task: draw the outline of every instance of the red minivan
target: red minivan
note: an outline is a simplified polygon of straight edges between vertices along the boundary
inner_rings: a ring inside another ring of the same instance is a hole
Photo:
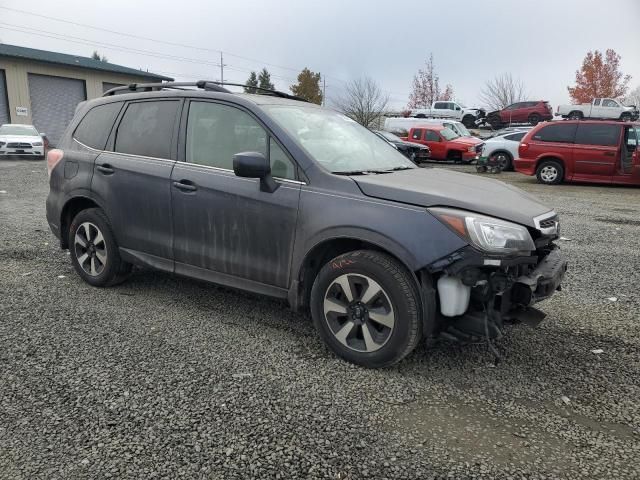
[[[558,184],[564,181],[640,185],[640,153],[639,149],[640,131],[640,124],[615,121],[558,121],[543,123],[534,128],[523,138],[519,147],[519,157],[514,161],[515,171],[529,175],[536,175],[539,182],[546,184]]]

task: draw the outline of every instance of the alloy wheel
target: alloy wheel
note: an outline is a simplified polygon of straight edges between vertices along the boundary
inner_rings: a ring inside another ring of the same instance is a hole
[[[540,172],[540,176],[542,180],[548,183],[551,183],[556,180],[556,179],[558,175],[558,170],[553,166],[547,165],[542,168]]]
[[[508,159],[505,153],[499,153],[494,158],[495,162],[500,169],[500,170],[504,170],[507,168],[508,164]]]
[[[368,276],[360,274],[343,274],[332,281],[325,293],[323,306],[324,316],[330,330],[337,340],[351,350],[367,353],[376,351],[384,346],[392,335],[395,324],[395,314],[389,296],[377,282]]]
[[[94,223],[88,222],[84,222],[77,228],[74,240],[74,251],[78,263],[84,272],[93,277],[99,276],[104,270],[107,264],[107,249],[104,237],[101,231]]]

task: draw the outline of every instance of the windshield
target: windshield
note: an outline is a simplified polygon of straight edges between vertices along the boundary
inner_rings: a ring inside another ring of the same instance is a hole
[[[465,125],[461,123],[456,125],[458,133],[460,133],[461,136],[472,136],[468,129],[464,126]]]
[[[390,141],[397,142],[402,142],[402,139],[398,136],[392,133],[383,131],[379,131],[380,134]]]
[[[5,135],[28,136],[38,136],[39,134],[35,128],[31,126],[27,125],[12,125],[9,124],[0,126],[0,135]]]
[[[446,140],[453,140],[460,137],[459,135],[449,128],[448,127],[441,130],[440,133]]]
[[[413,163],[382,139],[356,122],[342,114],[326,109],[288,105],[271,105],[263,107],[281,127],[289,133],[309,155],[325,168],[333,173],[384,171],[407,168],[417,168]]]

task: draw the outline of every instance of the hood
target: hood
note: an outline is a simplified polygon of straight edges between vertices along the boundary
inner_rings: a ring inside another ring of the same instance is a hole
[[[428,149],[428,147],[424,145],[406,141],[402,141],[400,142],[395,142],[397,146],[402,146],[410,148],[415,148],[420,150],[424,149],[424,150]]]
[[[7,143],[14,142],[25,142],[30,143],[37,142],[41,142],[43,141],[42,137],[38,136],[22,135],[0,135],[0,141]]]
[[[475,146],[483,142],[482,140],[476,137],[472,137],[470,136],[468,137],[460,137],[453,140],[449,141],[449,143],[454,143],[461,144],[467,146]]]
[[[350,177],[356,182],[363,193],[370,197],[427,207],[442,206],[458,208],[510,221],[535,228],[534,218],[552,210],[528,193],[499,181],[444,169],[419,168],[384,174]]]

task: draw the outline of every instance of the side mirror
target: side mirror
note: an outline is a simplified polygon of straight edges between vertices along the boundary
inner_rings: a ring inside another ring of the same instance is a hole
[[[279,185],[271,175],[271,168],[268,160],[262,153],[256,152],[243,152],[233,155],[233,168],[236,176],[248,178],[260,178],[260,190],[266,192],[273,193],[278,189]]]

